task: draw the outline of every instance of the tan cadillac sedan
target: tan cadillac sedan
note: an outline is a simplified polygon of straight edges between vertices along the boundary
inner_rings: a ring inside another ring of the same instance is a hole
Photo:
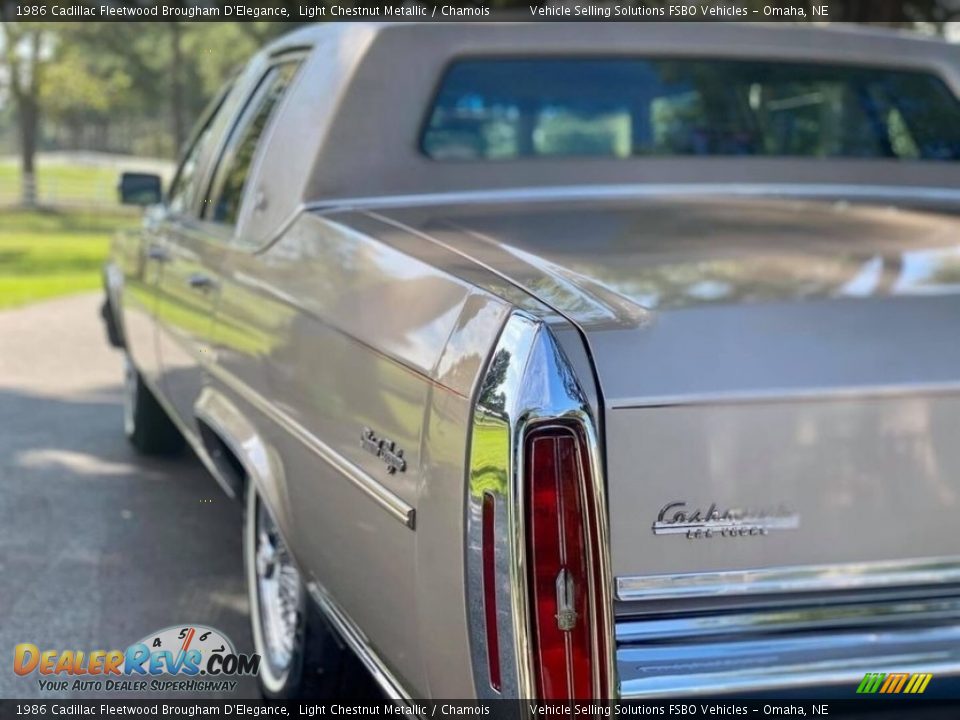
[[[879,32],[722,24],[376,25],[315,26],[289,35],[257,55],[203,115],[167,193],[151,175],[124,175],[123,200],[148,206],[141,230],[117,239],[105,274],[107,330],[127,359],[125,434],[145,454],[191,446],[229,496],[243,502],[253,633],[268,697],[319,696],[341,692],[359,661],[391,698],[630,698],[835,690],[852,693],[867,671],[934,672],[934,682],[960,668],[960,65],[957,47]]]

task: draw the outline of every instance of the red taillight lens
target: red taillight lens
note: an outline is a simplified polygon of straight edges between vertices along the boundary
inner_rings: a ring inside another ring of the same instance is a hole
[[[483,583],[488,671],[491,686],[499,692],[501,688],[501,675],[499,649],[499,631],[497,619],[496,588],[495,519],[496,502],[492,494],[484,493],[482,512]]]
[[[539,699],[549,700],[597,698],[602,694],[601,684],[602,666],[597,656],[600,651],[599,625],[595,616],[592,584],[590,529],[593,525],[585,503],[592,480],[580,436],[569,427],[554,426],[529,433],[526,442],[526,513],[534,672]]]

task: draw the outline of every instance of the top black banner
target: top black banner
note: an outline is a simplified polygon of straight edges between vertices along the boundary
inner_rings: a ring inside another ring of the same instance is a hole
[[[88,21],[125,22],[231,21],[236,22],[271,21],[298,23],[321,21],[335,22],[366,21],[423,21],[428,22],[499,21],[700,22],[850,22],[892,25],[960,21],[960,0],[701,0],[694,2],[647,0],[486,0],[474,3],[469,0],[386,2],[367,0],[322,1],[260,0],[233,3],[217,0],[177,1],[133,0],[42,0],[26,1],[0,0],[0,19],[9,22],[65,22]]]
[[[517,700],[443,700],[398,702],[351,699],[328,701],[263,701],[216,699],[112,699],[90,700],[56,699],[0,700],[0,720],[29,717],[71,717],[116,718],[226,716],[232,717],[341,718],[367,717],[454,720],[466,717],[488,720],[594,720],[614,718],[648,718],[671,717],[689,720],[696,718],[733,718],[792,717],[845,718],[849,720],[956,720],[958,708],[957,701],[927,702],[915,697],[906,701],[903,697],[878,700],[852,699],[822,701],[812,700],[747,700],[675,699],[655,701],[581,701],[549,703]]]

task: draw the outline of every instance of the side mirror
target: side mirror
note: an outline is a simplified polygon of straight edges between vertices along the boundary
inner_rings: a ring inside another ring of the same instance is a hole
[[[123,172],[118,187],[120,204],[131,205],[147,206],[162,203],[162,182],[160,176],[147,173]]]

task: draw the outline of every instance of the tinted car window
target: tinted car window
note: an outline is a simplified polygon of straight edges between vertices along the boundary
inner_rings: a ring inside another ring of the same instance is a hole
[[[605,157],[711,155],[888,158],[935,160],[960,160],[960,103],[940,79],[930,73],[847,66],[706,59],[492,59],[460,61],[447,71],[427,120],[421,146],[430,157],[440,160],[475,159],[491,160],[559,156]]]
[[[216,222],[231,224],[236,222],[246,183],[259,142],[272,116],[295,74],[298,63],[290,62],[277,65],[269,71],[260,84],[243,116],[233,131],[225,149],[214,183],[215,200],[212,204],[212,211],[208,211],[209,218]]]
[[[210,141],[212,127],[232,86],[232,81],[220,91],[202,115],[191,141],[178,169],[168,197],[168,203],[171,210],[176,213],[188,212],[194,207],[199,189],[200,177],[198,171],[199,162]]]

